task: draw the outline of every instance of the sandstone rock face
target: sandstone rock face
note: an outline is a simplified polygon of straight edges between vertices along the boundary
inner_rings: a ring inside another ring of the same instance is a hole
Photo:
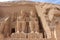
[[[31,2],[8,2],[10,3],[6,2],[4,3],[0,3],[0,40],[60,40],[60,31],[59,33],[60,29],[59,26],[60,28],[60,5],[51,4],[47,3]]]

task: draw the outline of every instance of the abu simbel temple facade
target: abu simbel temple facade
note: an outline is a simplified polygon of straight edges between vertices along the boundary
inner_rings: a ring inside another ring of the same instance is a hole
[[[19,2],[0,2],[0,40],[60,40],[60,5],[53,4],[47,3],[36,2],[26,1],[21,1]]]

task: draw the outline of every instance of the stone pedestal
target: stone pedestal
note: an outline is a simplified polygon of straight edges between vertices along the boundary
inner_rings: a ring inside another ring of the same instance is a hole
[[[26,38],[26,34],[24,33],[12,33],[11,38]]]

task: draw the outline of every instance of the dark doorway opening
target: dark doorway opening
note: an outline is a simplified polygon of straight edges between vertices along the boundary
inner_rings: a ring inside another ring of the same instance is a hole
[[[15,33],[15,28],[12,28],[11,31],[11,33]]]

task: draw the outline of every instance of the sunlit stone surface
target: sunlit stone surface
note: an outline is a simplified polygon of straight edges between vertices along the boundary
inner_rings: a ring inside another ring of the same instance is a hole
[[[0,1],[0,40],[60,40],[60,5],[51,4],[47,3],[31,2],[27,1],[29,2],[23,1],[19,2],[3,2],[1,3]]]

